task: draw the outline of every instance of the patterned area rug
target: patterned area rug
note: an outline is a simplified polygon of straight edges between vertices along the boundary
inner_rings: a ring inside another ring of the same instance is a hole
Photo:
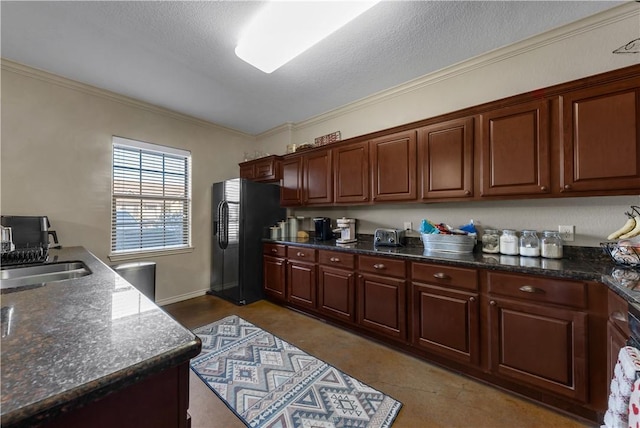
[[[297,427],[329,428],[334,427],[390,427],[401,408],[402,404],[273,335],[236,316],[231,316],[193,331],[202,339],[202,352],[191,361],[191,369],[250,427],[290,428]]]

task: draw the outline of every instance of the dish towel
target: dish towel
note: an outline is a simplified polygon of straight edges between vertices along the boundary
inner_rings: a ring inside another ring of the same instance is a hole
[[[635,413],[636,411],[640,412],[640,351],[634,347],[626,346],[620,350],[614,371],[614,375],[610,385],[610,393],[608,403],[608,408],[605,414],[603,427],[610,428],[625,428],[629,427],[640,428],[640,414]]]

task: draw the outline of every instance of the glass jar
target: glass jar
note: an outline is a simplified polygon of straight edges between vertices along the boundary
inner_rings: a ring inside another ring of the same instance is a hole
[[[485,253],[500,253],[500,240],[499,231],[494,229],[485,229],[482,236],[482,251]]]
[[[537,235],[535,230],[523,230],[520,239],[520,255],[523,256],[535,257],[540,256],[540,241]]]
[[[543,231],[543,235],[540,241],[541,251],[542,257],[555,259],[559,259],[563,257],[563,242],[558,231]]]
[[[518,238],[515,230],[504,229],[500,238],[500,243],[499,247],[500,249],[500,253],[508,255],[519,255]]]

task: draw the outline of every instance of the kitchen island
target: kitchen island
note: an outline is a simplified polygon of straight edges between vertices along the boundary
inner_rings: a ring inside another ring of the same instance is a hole
[[[188,363],[201,349],[200,339],[174,320],[124,279],[82,247],[70,247],[51,251],[47,263],[82,261],[92,273],[84,277],[35,285],[8,291],[3,289],[2,300],[1,378],[2,394],[1,423],[3,427],[39,425],[48,426],[186,427],[188,423]]]

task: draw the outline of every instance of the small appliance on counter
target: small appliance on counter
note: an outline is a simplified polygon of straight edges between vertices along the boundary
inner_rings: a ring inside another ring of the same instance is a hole
[[[331,228],[331,219],[327,217],[317,217],[313,219],[315,226],[315,239],[321,241],[329,240],[333,238],[333,232]]]
[[[405,231],[398,229],[382,229],[380,228],[375,230],[374,235],[374,246],[379,246],[398,247],[404,245],[405,235]]]
[[[356,234],[355,230],[356,226],[356,219],[343,217],[336,220],[338,230],[340,231],[340,237],[336,240],[336,244],[344,244],[357,242]]]
[[[57,232],[49,230],[50,224],[47,216],[1,216],[2,234],[2,252],[0,262],[4,265],[11,265],[43,262],[47,259],[50,246],[49,241],[49,236],[53,236],[54,244],[58,244]],[[13,245],[8,242],[5,242],[5,238],[9,238]]]

